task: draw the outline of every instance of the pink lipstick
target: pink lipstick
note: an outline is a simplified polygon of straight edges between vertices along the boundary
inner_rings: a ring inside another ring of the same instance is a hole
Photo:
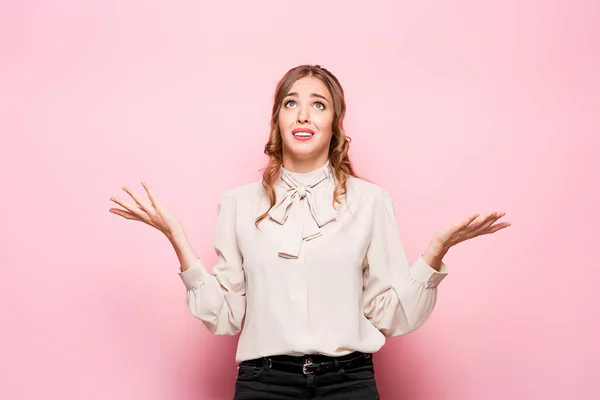
[[[302,141],[306,141],[311,139],[314,135],[314,131],[308,128],[297,128],[292,131],[292,133],[295,139]]]

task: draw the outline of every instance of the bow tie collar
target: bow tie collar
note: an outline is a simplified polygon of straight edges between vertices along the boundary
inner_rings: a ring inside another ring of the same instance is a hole
[[[286,258],[297,258],[304,240],[311,240],[323,234],[321,228],[336,218],[338,212],[333,206],[333,194],[335,186],[328,162],[326,165],[315,171],[305,174],[295,174],[282,167],[276,191],[278,200],[274,207],[269,211],[269,215],[272,220],[284,226],[279,250],[279,256]]]

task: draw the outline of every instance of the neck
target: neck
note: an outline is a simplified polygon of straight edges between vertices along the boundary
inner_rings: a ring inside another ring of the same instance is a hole
[[[328,160],[327,153],[326,155],[308,159],[299,159],[291,157],[283,157],[283,165],[285,169],[291,172],[304,173],[310,172],[315,170],[324,166]]]

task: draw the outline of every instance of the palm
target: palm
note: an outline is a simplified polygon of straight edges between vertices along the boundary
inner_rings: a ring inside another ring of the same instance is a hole
[[[150,202],[144,201],[136,194],[125,186],[123,189],[134,200],[134,204],[111,196],[112,201],[125,209],[112,208],[108,211],[127,219],[140,221],[152,226],[167,235],[172,233],[181,227],[180,222],[167,210],[163,206],[154,195],[152,190],[147,184],[143,183],[142,184],[147,193]]]
[[[509,222],[495,223],[506,214],[502,212],[492,212],[484,216],[479,217],[479,214],[475,214],[462,221],[439,231],[436,237],[437,241],[443,244],[445,248],[449,248],[463,241],[479,236],[493,233],[498,231],[511,225]]]

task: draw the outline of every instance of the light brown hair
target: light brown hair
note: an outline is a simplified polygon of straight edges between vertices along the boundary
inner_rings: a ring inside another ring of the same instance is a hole
[[[264,152],[269,158],[268,164],[264,169],[262,183],[263,187],[270,199],[270,209],[256,219],[256,227],[268,215],[268,211],[275,205],[277,200],[274,187],[283,163],[283,155],[282,140],[279,125],[279,114],[284,99],[295,82],[299,79],[310,76],[320,79],[328,89],[332,96],[334,115],[332,125],[332,137],[330,142],[328,158],[337,182],[334,192],[333,205],[340,202],[340,197],[346,193],[346,182],[350,176],[355,176],[348,154],[351,138],[345,135],[343,128],[343,122],[345,115],[346,107],[343,89],[336,77],[326,69],[318,65],[301,65],[288,71],[278,83],[275,92],[270,125],[270,135],[269,140],[265,146]]]

